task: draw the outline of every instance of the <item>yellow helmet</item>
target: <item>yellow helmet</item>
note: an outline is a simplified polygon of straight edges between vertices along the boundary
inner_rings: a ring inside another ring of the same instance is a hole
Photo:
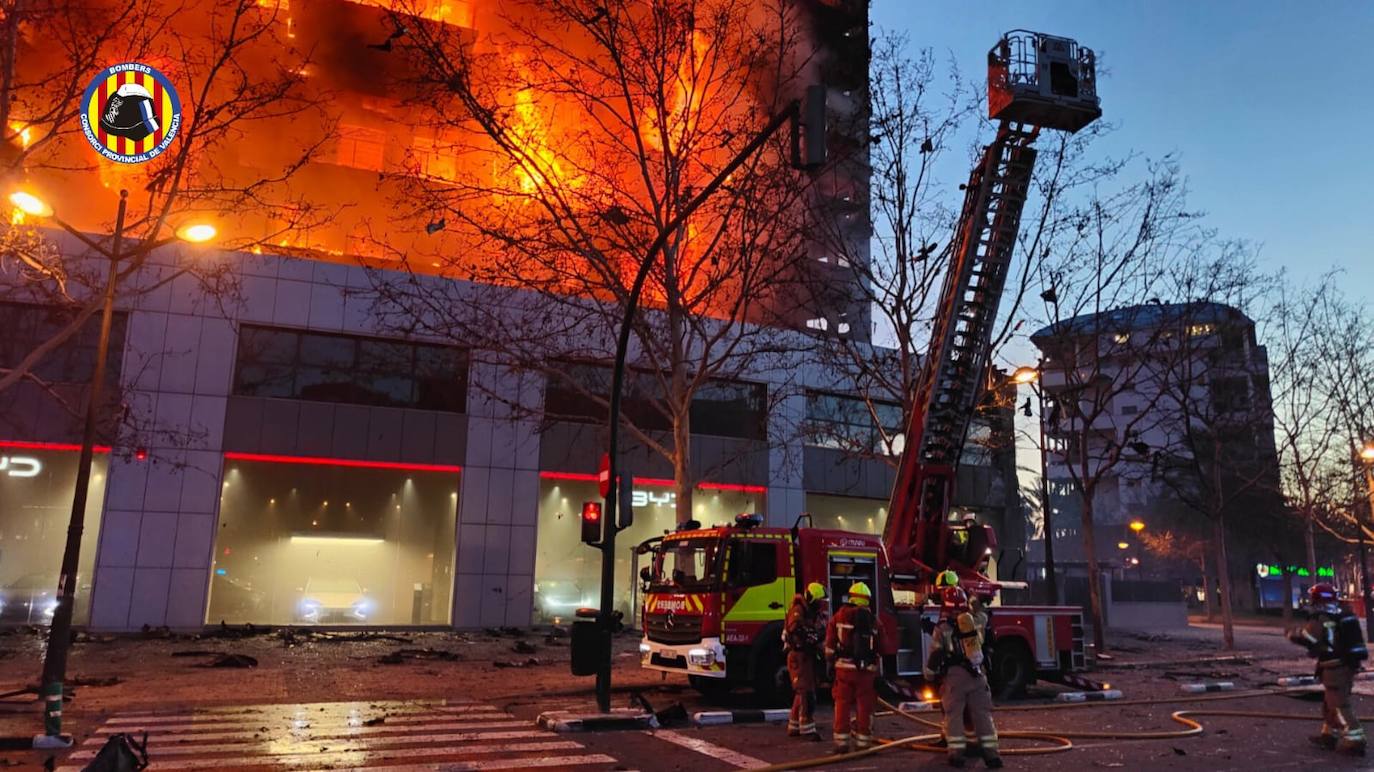
[[[827,594],[825,586],[818,582],[812,582],[807,585],[805,592],[807,599],[811,601],[817,601],[825,598]]]
[[[871,592],[868,586],[863,582],[855,582],[850,587],[848,591],[849,601],[855,605],[864,606],[870,605],[871,601]]]
[[[956,587],[959,583],[958,575],[953,570],[946,570],[936,574],[935,585],[937,588],[944,587]]]

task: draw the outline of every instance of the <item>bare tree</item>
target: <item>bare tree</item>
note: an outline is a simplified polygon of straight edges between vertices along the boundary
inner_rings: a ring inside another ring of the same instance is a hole
[[[402,263],[412,268],[476,281],[473,285],[378,277],[375,288],[379,315],[387,323],[491,352],[506,366],[537,374],[604,410],[608,399],[605,378],[590,377],[586,363],[607,361],[633,276],[651,244],[719,171],[746,147],[764,124],[803,91],[812,52],[797,5],[724,0],[665,2],[555,0],[507,3],[489,20],[491,29],[474,41],[461,31],[434,26],[407,27],[402,38],[415,74],[405,86],[429,131],[462,163],[439,180],[408,174],[400,213],[463,245],[459,250],[419,245]],[[646,305],[633,330],[631,390],[642,410],[623,416],[631,437],[673,465],[679,520],[690,520],[694,482],[690,455],[693,399],[715,384],[774,367],[778,356],[802,345],[802,338],[776,329],[777,313],[791,303],[807,199],[807,180],[789,167],[785,137],[754,153],[669,239],[650,275]]]
[[[194,218],[210,218],[225,232],[222,247],[250,250],[327,215],[290,190],[288,182],[329,136],[328,95],[308,86],[302,73],[309,58],[283,44],[284,20],[276,9],[245,0],[217,0],[209,6],[159,2],[34,3],[12,0],[0,7],[0,128],[5,140],[0,177],[7,192],[22,181],[55,202],[61,216],[80,232],[111,234],[116,188],[131,189],[116,282],[116,293],[128,303],[189,276],[216,302],[233,303],[238,294],[232,264],[225,259],[185,256],[170,267],[153,264],[153,251],[176,227]],[[0,365],[0,393],[22,382],[38,387],[74,409],[80,405],[39,375],[42,364],[72,342],[101,308],[111,235],[71,238],[17,212],[0,224],[0,300],[61,309],[60,322],[46,329],[25,350],[10,350]],[[145,164],[127,165],[104,161],[85,143],[79,123],[81,97],[89,80],[104,67],[124,61],[150,62],[170,78],[182,97],[183,113],[179,133],[166,152]],[[299,123],[287,140],[278,139],[267,147],[249,138],[281,134],[282,126]]]
[[[1167,560],[1182,560],[1196,567],[1200,575],[1206,619],[1210,621],[1214,618],[1212,584],[1208,569],[1209,541],[1194,530],[1178,528],[1153,531],[1142,531],[1137,537],[1149,552],[1157,557]]]
[[[1156,408],[1166,391],[1157,385],[1172,358],[1170,325],[1187,316],[1187,307],[1163,303],[1175,290],[1165,268],[1176,263],[1192,264],[1191,257],[1207,247],[1210,237],[1186,206],[1186,191],[1175,162],[1148,163],[1146,179],[1111,190],[1106,185],[1130,166],[1129,162],[1108,163],[1088,170],[1084,196],[1064,197],[1047,209],[1043,234],[1035,243],[1043,258],[1035,267],[1045,288],[1041,295],[1042,306],[1027,317],[1039,317],[1048,324],[1030,337],[1043,354],[1042,370],[1049,414],[1042,417],[1052,449],[1051,458],[1058,458],[1078,513],[1087,568],[1090,609],[1096,647],[1105,650],[1100,563],[1095,547],[1096,511],[1104,491],[1122,477],[1138,482],[1146,478],[1151,448],[1145,439],[1164,418]],[[1128,400],[1135,410],[1125,413],[1118,407]]]

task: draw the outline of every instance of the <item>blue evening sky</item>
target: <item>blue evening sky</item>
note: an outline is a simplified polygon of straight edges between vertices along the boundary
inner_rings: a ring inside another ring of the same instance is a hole
[[[953,54],[968,79],[984,79],[985,53],[1005,30],[1023,28],[1071,37],[1098,52],[1100,64],[1110,71],[1098,84],[1105,116],[1120,128],[1102,147],[1116,155],[1132,149],[1152,158],[1176,151],[1190,184],[1192,209],[1204,211],[1222,235],[1257,242],[1267,268],[1285,267],[1295,279],[1312,278],[1338,265],[1346,270],[1343,289],[1355,298],[1374,302],[1374,140],[1374,1],[1338,0],[1302,3],[1280,0],[873,0],[872,19],[877,28],[904,30],[915,47],[933,47],[944,60]],[[949,154],[962,165],[964,153]]]

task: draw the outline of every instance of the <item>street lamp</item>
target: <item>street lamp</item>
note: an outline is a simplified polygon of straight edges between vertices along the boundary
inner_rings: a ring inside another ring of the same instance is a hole
[[[92,467],[98,408],[102,395],[119,274],[119,265],[123,243],[128,191],[121,189],[114,232],[108,249],[78,230],[56,215],[52,206],[30,191],[16,190],[8,195],[9,202],[26,214],[50,220],[109,260],[109,268],[103,295],[102,316],[94,369],[88,392],[84,418],[83,434],[72,506],[58,585],[57,603],[50,626],[40,685],[44,708],[44,734],[34,737],[34,747],[44,749],[71,747],[71,737],[61,733],[61,712],[80,549]],[[179,239],[202,244],[216,236],[212,225],[196,223],[182,226],[175,237],[145,243],[139,249],[145,253]]]
[[[1138,534],[1143,531],[1146,527],[1145,523],[1142,521],[1137,519],[1131,521],[1128,526],[1131,531]]]
[[[1358,509],[1352,507],[1352,513],[1355,517],[1359,539],[1359,556],[1361,572],[1362,596],[1365,608],[1367,638],[1374,634],[1374,608],[1371,608],[1371,594],[1366,553],[1366,543],[1365,526],[1358,518]],[[1374,471],[1370,470],[1374,463],[1374,441],[1365,440],[1356,454],[1361,463],[1363,477],[1366,489],[1366,494],[1370,520],[1374,523]]]
[[[1050,605],[1058,605],[1059,597],[1054,554],[1054,530],[1052,522],[1052,510],[1048,482],[1048,461],[1045,428],[1045,403],[1043,386],[1040,382],[1043,372],[1043,361],[1035,366],[1022,366],[1017,368],[1010,377],[1011,382],[1020,385],[1029,385],[1038,402],[1039,411],[1038,415],[1040,466],[1041,477],[1040,491],[1044,537],[1046,587]]]

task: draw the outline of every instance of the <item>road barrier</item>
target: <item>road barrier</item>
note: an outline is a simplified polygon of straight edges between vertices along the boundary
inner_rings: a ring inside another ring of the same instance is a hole
[[[1236,689],[1234,682],[1213,682],[1209,683],[1180,684],[1181,691],[1192,694],[1208,692],[1229,691]]]
[[[1122,699],[1124,695],[1120,690],[1114,689],[1085,692],[1067,692],[1058,694],[1056,698],[1057,702],[1088,702],[1117,700]]]

